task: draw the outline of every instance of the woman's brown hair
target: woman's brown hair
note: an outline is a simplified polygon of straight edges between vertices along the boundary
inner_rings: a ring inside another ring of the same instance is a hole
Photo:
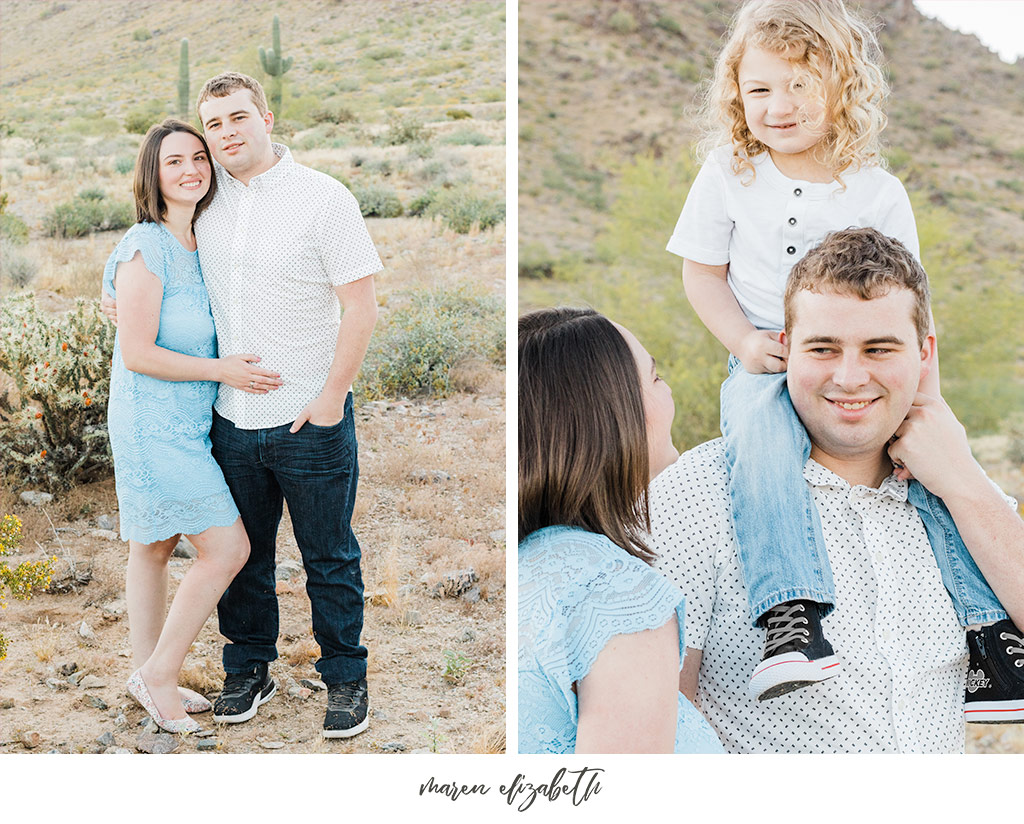
[[[519,318],[518,340],[518,528],[520,541],[536,529],[554,525],[576,526],[605,536],[629,553],[649,562],[655,557],[644,541],[650,526],[648,503],[649,457],[642,390],[636,360],[622,335],[608,319],[590,309],[558,308],[530,313]]]
[[[210,203],[216,193],[216,176],[213,171],[213,163],[209,148],[202,134],[190,124],[180,120],[170,118],[150,127],[141,144],[135,167],[133,187],[136,209],[136,222],[160,222],[166,217],[166,204],[160,189],[160,147],[165,137],[176,132],[186,132],[198,138],[210,162],[211,169],[209,190],[196,205],[193,222]]]

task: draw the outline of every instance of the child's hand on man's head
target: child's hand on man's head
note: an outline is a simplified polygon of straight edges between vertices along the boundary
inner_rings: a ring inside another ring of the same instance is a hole
[[[754,329],[742,339],[738,352],[734,353],[739,359],[747,372],[751,374],[780,373],[787,370],[788,346],[781,341],[781,333],[768,330]]]

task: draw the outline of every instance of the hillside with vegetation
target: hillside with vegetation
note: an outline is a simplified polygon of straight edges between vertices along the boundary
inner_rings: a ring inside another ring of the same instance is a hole
[[[663,251],[698,165],[693,150],[700,133],[696,116],[699,94],[738,2],[682,3],[606,0],[568,4],[527,0],[520,4],[519,48],[519,264],[521,309],[573,299],[615,309],[617,318],[641,333],[679,386],[694,386],[705,399],[724,376],[724,351],[703,329],[682,294],[679,259]],[[945,395],[971,432],[998,433],[1024,405],[1024,283],[1019,276],[1024,238],[1024,62],[1008,66],[971,36],[956,33],[921,15],[908,1],[868,0],[859,6],[878,29],[892,91],[884,140],[886,161],[910,191],[918,223],[923,261],[933,283]],[[717,402],[688,403],[677,420],[677,441],[690,446],[717,432]]]
[[[105,423],[113,329],[96,311],[104,262],[132,220],[132,172],[143,133],[166,115],[195,120],[194,101],[205,79],[226,70],[244,71],[264,83],[276,118],[273,137],[291,148],[295,160],[339,179],[354,192],[386,269],[375,277],[380,317],[355,391],[361,474],[353,525],[363,550],[371,721],[369,731],[349,741],[326,742],[319,736],[327,697],[311,664],[318,657],[301,559],[287,515],[279,535],[277,589],[282,614],[281,657],[270,666],[280,692],[252,722],[177,741],[178,752],[499,752],[504,750],[505,670],[505,403],[504,399],[505,183],[505,3],[497,0],[428,3],[411,0],[158,0],[2,0],[0,12],[0,515],[18,516],[0,523],[0,599],[9,598],[0,623],[0,752],[120,752],[167,747],[147,735],[144,712],[123,693],[131,667],[124,599],[125,545],[118,538],[118,516]],[[216,618],[210,619],[187,657],[182,683],[212,696],[223,682]],[[185,544],[170,565],[171,591],[195,557]]]
[[[523,0],[519,8],[519,311],[561,303],[593,306],[630,328],[658,360],[659,371],[673,388],[677,411],[673,433],[676,445],[684,449],[718,435],[718,389],[725,376],[726,352],[694,315],[682,291],[680,259],[664,250],[699,164],[693,147],[701,135],[696,115],[700,93],[739,1],[698,0],[683,3],[648,0],[593,0],[571,3]],[[921,15],[909,0],[854,0],[849,4],[873,21],[885,58],[885,71],[892,90],[883,140],[888,168],[902,179],[913,201],[925,267],[931,279],[940,350],[943,394],[967,428],[978,460],[1001,486],[1024,503],[1024,278],[1024,60],[1008,66],[972,36],[957,33]],[[1024,751],[1024,735],[1014,726],[971,729],[971,748],[982,751]]]

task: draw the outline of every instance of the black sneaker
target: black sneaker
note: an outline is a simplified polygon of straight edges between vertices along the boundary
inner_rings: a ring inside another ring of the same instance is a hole
[[[968,629],[967,638],[970,654],[970,662],[966,689],[965,720],[969,723],[1024,723],[1024,635],[1009,618],[976,631]]]
[[[777,697],[789,692],[833,677],[839,673],[842,665],[822,633],[818,603],[799,600],[782,603],[763,615],[766,628],[766,637],[762,661],[751,678],[749,688],[750,695],[761,701]]]
[[[269,674],[268,663],[260,663],[251,672],[227,674],[220,696],[213,703],[214,721],[221,723],[240,723],[250,719],[256,715],[258,706],[273,697],[276,692],[276,684]]]
[[[368,711],[368,695],[366,678],[356,681],[328,685],[328,705],[323,726],[323,738],[345,738],[354,736],[366,730],[369,724]]]

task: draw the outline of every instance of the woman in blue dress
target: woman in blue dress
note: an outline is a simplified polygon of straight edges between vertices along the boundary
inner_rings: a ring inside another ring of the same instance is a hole
[[[213,197],[216,186],[207,145],[201,134],[184,121],[168,120],[151,128],[141,144],[134,181],[137,221],[111,254],[104,272],[104,291],[117,299],[118,329],[112,364],[108,426],[114,460],[122,539],[129,542],[126,595],[135,670],[128,682],[129,691],[163,729],[173,732],[197,732],[201,727],[185,713],[210,710],[209,702],[194,692],[179,690],[176,682],[186,654],[221,595],[248,557],[249,541],[222,474],[211,454],[210,429],[218,381],[260,395],[280,385],[279,375],[255,366],[258,356],[250,354],[218,358],[213,319],[200,271],[192,223]],[[168,561],[182,533],[189,536],[198,556],[181,582],[167,612]]]
[[[649,524],[647,493],[648,481],[677,458],[670,432],[674,409],[671,391],[657,373],[654,360],[629,331],[591,310],[563,308],[530,313],[519,320],[519,752],[524,753],[716,753],[724,751],[709,724],[678,690],[683,644],[684,599],[681,592],[647,564],[654,557],[645,542]]]

